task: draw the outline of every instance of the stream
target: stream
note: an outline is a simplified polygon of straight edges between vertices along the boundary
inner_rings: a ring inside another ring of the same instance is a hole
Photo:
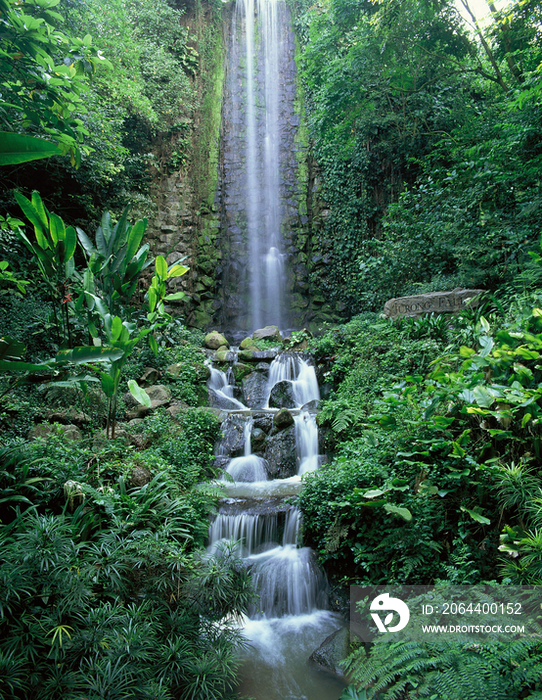
[[[270,364],[267,372],[260,371],[265,393],[258,401],[259,405],[248,409],[235,395],[239,388],[228,382],[234,378],[231,368],[226,372],[213,368],[209,384],[210,403],[228,411],[228,416],[222,425],[222,437],[216,448],[217,461],[226,472],[221,483],[225,491],[217,516],[209,530],[209,547],[211,551],[223,540],[238,542],[240,554],[251,571],[257,595],[256,602],[244,622],[244,633],[250,643],[241,672],[240,696],[251,696],[256,700],[338,700],[345,685],[336,677],[318,668],[309,658],[328,636],[345,625],[340,616],[329,610],[327,580],[319,568],[313,551],[300,543],[300,511],[285,500],[302,489],[301,475],[318,468],[318,433],[315,410],[319,394],[314,368],[296,354],[279,354]],[[276,446],[252,452],[253,439],[267,422],[267,443],[282,439],[285,450],[291,449],[290,436],[295,437],[295,450],[289,458],[295,461],[296,473],[278,478],[268,478],[273,465],[263,455],[267,455],[284,466],[286,455],[277,453]],[[297,405],[287,410],[294,422],[281,430],[275,423],[279,408],[268,408],[273,386],[286,381],[291,386],[290,396]]]

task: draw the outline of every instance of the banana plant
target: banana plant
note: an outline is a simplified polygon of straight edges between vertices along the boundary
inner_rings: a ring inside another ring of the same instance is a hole
[[[138,330],[135,323],[123,321],[121,317],[112,313],[103,299],[90,292],[86,291],[87,303],[91,311],[95,312],[101,320],[102,332],[104,336],[104,349],[115,352],[116,356],[106,364],[106,371],[94,368],[100,377],[103,390],[108,399],[108,409],[106,433],[108,437],[115,438],[115,432],[117,401],[123,367],[136,346],[143,338],[148,337],[151,349],[156,353],[158,349],[153,333],[156,329],[168,324],[171,318],[165,311],[164,302],[180,299],[185,295],[181,292],[167,294],[167,281],[186,273],[188,268],[178,263],[174,264],[168,268],[166,260],[162,256],[158,256],[155,262],[155,274],[152,279],[148,294],[149,310],[147,316],[149,323],[147,327]],[[128,385],[131,393],[138,402],[151,406],[148,396],[135,381],[131,380]],[[96,345],[102,345],[98,330],[95,326],[91,331]]]
[[[86,293],[96,294],[101,297],[110,314],[118,314],[122,305],[126,303],[135,292],[140,273],[153,262],[148,258],[149,244],[141,245],[147,225],[147,219],[138,220],[133,226],[128,222],[129,207],[126,207],[117,223],[113,226],[109,212],[104,212],[93,243],[83,230],[77,226],[77,236],[87,259],[87,269],[84,280],[84,288]]]
[[[34,257],[43,278],[49,290],[54,311],[57,329],[61,329],[64,338],[58,337],[59,345],[66,341],[71,347],[71,333],[69,317],[69,311],[67,302],[72,299],[69,293],[69,280],[73,277],[75,269],[74,256],[77,243],[77,235],[75,229],[71,226],[66,227],[63,221],[58,215],[48,212],[38,192],[34,190],[30,200],[18,192],[13,193],[25,216],[34,227],[35,240],[31,240],[20,228],[16,229],[17,234],[21,239]],[[61,321],[57,320],[59,310]]]

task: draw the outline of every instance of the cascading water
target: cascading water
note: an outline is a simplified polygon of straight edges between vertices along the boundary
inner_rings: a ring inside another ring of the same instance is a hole
[[[244,632],[251,645],[241,672],[242,681],[239,692],[261,700],[337,700],[344,686],[340,681],[319,671],[309,663],[309,657],[328,635],[341,626],[340,617],[328,610],[327,583],[310,548],[299,546],[300,512],[282,501],[284,495],[293,494],[302,486],[300,479],[303,473],[316,469],[318,465],[318,433],[314,413],[299,408],[320,397],[314,369],[299,356],[285,354],[277,357],[269,367],[268,394],[277,382],[291,381],[298,408],[290,410],[294,418],[297,462],[297,475],[280,479],[268,479],[266,460],[252,453],[251,438],[257,418],[276,415],[278,409],[268,409],[263,414],[254,409],[248,414],[232,413],[224,424],[227,435],[219,443],[217,454],[222,460],[230,443],[238,450],[243,444],[243,455],[232,458],[226,468],[227,475],[222,482],[227,498],[209,531],[209,547],[212,551],[223,540],[239,541],[240,553],[251,573],[258,598],[244,624]]]
[[[222,437],[217,449],[217,465],[225,471],[220,483],[225,494],[219,513],[209,531],[209,548],[225,540],[240,541],[240,553],[252,573],[259,597],[243,627],[252,646],[243,668],[240,693],[261,700],[338,700],[344,684],[309,665],[309,656],[342,622],[328,609],[326,580],[318,568],[313,552],[299,543],[300,513],[283,499],[300,492],[302,475],[319,467],[318,431],[314,414],[320,396],[314,368],[295,352],[277,356],[268,368],[254,357],[254,369],[245,377],[247,366],[239,362],[236,368],[242,387],[236,386],[233,374],[212,369],[208,387],[211,404],[230,413],[222,425]],[[220,275],[220,323],[241,338],[264,325],[289,326],[290,319],[287,284],[288,252],[292,249],[289,217],[298,216],[298,190],[295,133],[299,118],[293,107],[296,93],[295,43],[288,9],[284,0],[236,0],[230,31],[222,123],[220,189],[222,265]],[[280,403],[272,393],[275,388],[288,394],[288,403]],[[273,406],[290,406],[289,415]]]
[[[286,165],[291,168],[292,155],[295,150],[294,131],[285,132],[283,124],[296,122],[293,103],[295,88],[294,40],[288,8],[283,0],[237,0],[232,19],[228,52],[227,79],[224,94],[221,179],[220,194],[223,213],[224,267],[221,282],[223,300],[222,323],[227,327],[246,330],[274,324],[282,328],[288,325],[288,309],[285,274],[286,250],[283,233],[287,218],[295,208],[296,186],[281,176]]]

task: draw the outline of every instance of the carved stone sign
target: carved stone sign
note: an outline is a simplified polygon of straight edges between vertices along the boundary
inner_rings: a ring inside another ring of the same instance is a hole
[[[393,319],[406,316],[416,317],[432,313],[438,314],[447,313],[455,313],[467,307],[474,307],[478,305],[478,296],[485,290],[457,288],[449,292],[437,292],[391,299],[387,301],[384,307],[384,314],[389,318]]]

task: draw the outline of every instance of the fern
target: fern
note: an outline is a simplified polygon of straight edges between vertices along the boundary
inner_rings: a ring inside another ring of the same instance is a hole
[[[384,700],[401,700],[414,693],[417,698],[442,698],[448,700],[515,700],[525,696],[525,692],[542,690],[542,641],[536,635],[517,639],[482,644],[473,640],[462,642],[455,640],[428,642],[424,643],[414,640],[390,642],[385,637],[377,640],[369,655],[362,646],[348,658],[345,664],[346,671],[357,686],[368,689],[368,697]]]

